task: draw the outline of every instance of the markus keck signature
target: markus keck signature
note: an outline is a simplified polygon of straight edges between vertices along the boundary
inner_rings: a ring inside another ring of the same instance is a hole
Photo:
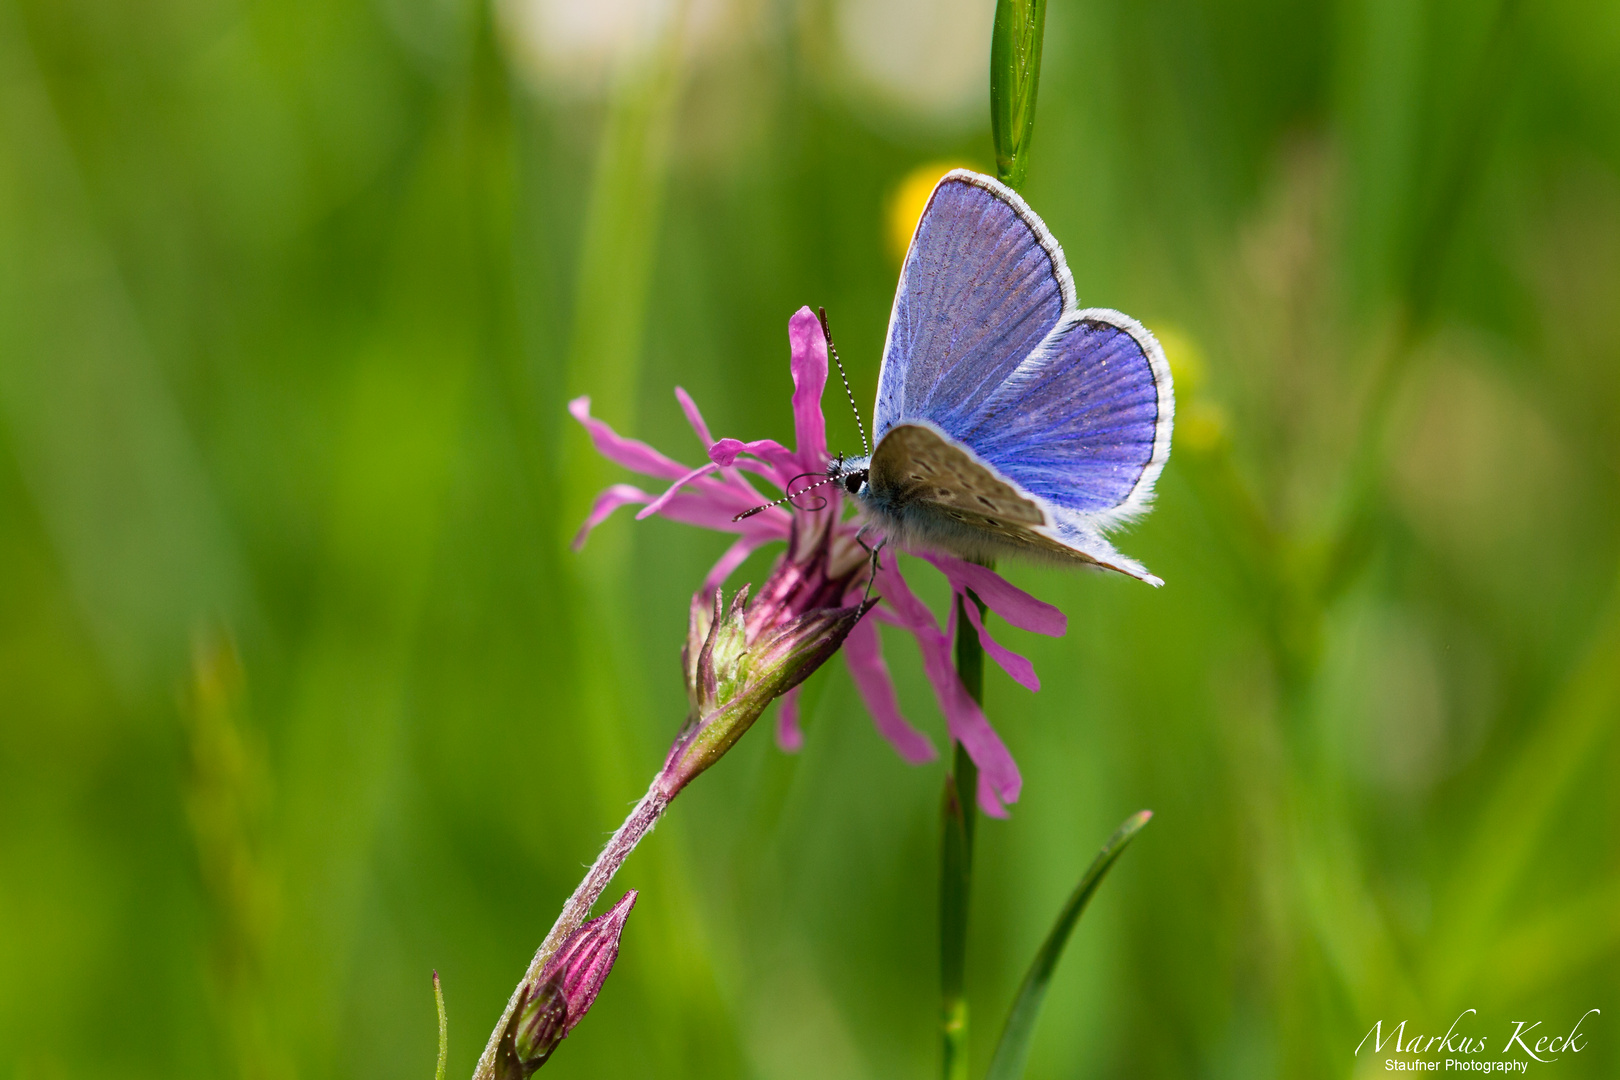
[[[1541,1021],[1514,1020],[1495,1033],[1480,1033],[1476,1009],[1463,1010],[1443,1035],[1409,1030],[1405,1020],[1387,1028],[1381,1019],[1375,1023],[1355,1049],[1358,1057],[1366,1048],[1374,1054],[1385,1053],[1417,1056],[1411,1060],[1385,1058],[1385,1071],[1477,1071],[1524,1072],[1533,1063],[1552,1063],[1589,1046],[1589,1036],[1581,1029],[1591,1016],[1601,1016],[1600,1009],[1590,1009],[1567,1028],[1549,1025]]]

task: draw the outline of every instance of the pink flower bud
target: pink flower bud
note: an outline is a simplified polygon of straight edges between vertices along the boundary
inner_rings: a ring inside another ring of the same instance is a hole
[[[631,889],[605,913],[579,927],[552,956],[534,982],[524,989],[522,998],[509,1023],[496,1060],[497,1080],[524,1080],[542,1066],[592,1006],[617,957],[621,933],[639,894]]]

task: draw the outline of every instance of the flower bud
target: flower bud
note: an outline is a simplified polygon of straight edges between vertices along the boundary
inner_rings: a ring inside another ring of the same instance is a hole
[[[806,536],[796,530],[788,551],[751,605],[747,586],[738,592],[728,609],[718,588],[711,597],[694,596],[682,660],[691,711],[672,748],[658,780],[659,791],[670,798],[729,749],[775,699],[803,681],[835,652],[875,599],[844,606],[843,599],[865,570],[865,561],[843,555],[834,562],[830,530],[823,529]]]
[[[566,999],[560,985],[553,980],[526,988],[523,1000],[516,1014],[516,1025],[513,1035],[513,1058],[525,1069],[518,1074],[525,1077],[545,1062],[566,1033],[568,1014]]]
[[[531,985],[526,986],[508,1024],[496,1061],[496,1080],[525,1080],[547,1061],[559,1043],[573,1030],[594,1002],[617,957],[622,930],[639,893],[632,889],[605,913],[583,925],[567,938]]]

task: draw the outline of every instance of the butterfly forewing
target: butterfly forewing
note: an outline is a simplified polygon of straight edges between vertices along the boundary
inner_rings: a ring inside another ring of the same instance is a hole
[[[880,377],[874,436],[881,440],[893,424],[908,418],[927,418],[948,432],[1020,364],[1074,304],[1073,287],[1059,249],[1037,217],[1016,196],[987,177],[958,170],[948,175],[936,188],[914,234],[895,299]]]

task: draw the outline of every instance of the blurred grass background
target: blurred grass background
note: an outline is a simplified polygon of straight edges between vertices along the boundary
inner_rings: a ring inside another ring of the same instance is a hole
[[[426,1077],[435,1039],[429,968],[445,977],[455,1075],[464,1075],[562,899],[657,765],[685,709],[677,662],[688,595],[725,541],[671,524],[614,519],[578,557],[564,548],[592,492],[619,475],[592,457],[562,410],[570,394],[591,392],[597,414],[690,462],[700,456],[669,391],[688,387],[719,435],[789,436],[786,318],[802,303],[827,305],[861,402],[870,401],[897,268],[891,210],[912,171],[933,161],[991,165],[985,106],[989,0],[318,0],[0,0],[0,1077]],[[980,1062],[1026,962],[1089,854],[1131,810],[1158,811],[1080,926],[1037,1033],[1031,1077],[1349,1077],[1383,1069],[1352,1049],[1377,1018],[1438,1033],[1470,1006],[1495,1047],[1516,1018],[1559,1030],[1593,1007],[1590,1048],[1556,1067],[1571,1077],[1615,1075],[1620,941],[1620,598],[1616,598],[1620,380],[1620,7],[1599,0],[1079,1],[1052,3],[1028,195],[1066,247],[1083,303],[1123,308],[1161,332],[1177,370],[1180,424],[1156,513],[1121,542],[1169,585],[1015,567],[1013,578],[1070,613],[1065,640],[1020,637],[1045,681],[1033,698],[992,671],[988,709],[1027,773],[1012,820],[983,826],[969,967]],[[616,883],[643,889],[616,974],[548,1076],[891,1078],[934,1075],[936,767],[908,768],[876,737],[839,665],[810,684],[805,752],[789,759],[758,732],[691,790]],[[912,649],[896,638],[890,651],[908,711],[944,742]],[[857,448],[854,421],[828,396],[833,447]]]

